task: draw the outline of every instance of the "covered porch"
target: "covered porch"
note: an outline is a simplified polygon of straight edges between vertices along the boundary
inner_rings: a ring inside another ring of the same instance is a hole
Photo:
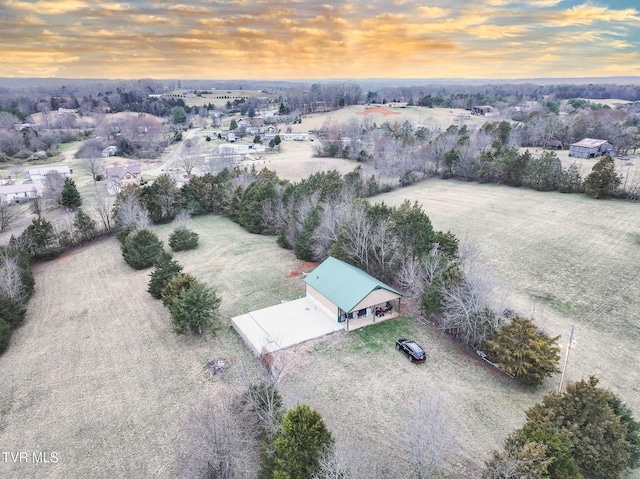
[[[348,313],[339,309],[340,315],[338,321],[343,325],[346,331],[352,330],[379,322],[399,317],[400,311],[401,297],[394,300],[390,299],[382,303],[376,304],[372,306],[360,309],[355,309]]]

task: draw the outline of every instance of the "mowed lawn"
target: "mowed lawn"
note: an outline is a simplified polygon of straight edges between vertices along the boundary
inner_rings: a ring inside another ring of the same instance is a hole
[[[238,385],[244,364],[256,364],[230,327],[229,317],[303,295],[301,277],[286,278],[300,263],[291,252],[279,248],[274,238],[251,235],[225,218],[203,217],[193,220],[192,228],[202,236],[199,249],[174,255],[186,270],[217,289],[222,298],[223,326],[216,337],[186,338],[172,333],[168,312],[146,292],[149,271],[135,272],[122,261],[116,239],[108,239],[36,268],[37,291],[30,303],[29,317],[0,361],[0,442],[6,450],[58,452],[58,464],[0,464],[0,477],[174,477],[175,447],[187,408],[202,398],[220,395],[224,383]],[[594,374],[625,400],[640,419],[637,344],[640,335],[637,321],[640,250],[638,204],[591,200],[583,196],[543,193],[498,186],[434,180],[371,199],[397,205],[406,198],[420,201],[437,229],[449,230],[478,244],[482,260],[511,294],[513,308],[529,314],[534,307],[538,323],[550,334],[561,334],[565,344],[571,325],[576,324],[577,348],[572,350],[566,377],[571,381]],[[349,333],[338,333],[295,348],[281,389],[288,407],[304,401],[320,412],[340,445],[360,455],[391,464],[400,464],[410,441],[404,431],[413,424],[412,407],[419,398],[440,406],[442,418],[459,443],[445,467],[445,477],[478,477],[483,462],[525,418],[524,411],[559,383],[556,376],[536,391],[516,386],[510,379],[486,366],[437,330],[408,316]],[[397,337],[412,337],[427,349],[429,359],[425,365],[413,365],[393,347]],[[202,366],[213,356],[229,358],[230,366],[223,377],[209,378]],[[172,228],[167,225],[155,229],[165,241]]]
[[[287,274],[299,264],[291,253],[278,247],[274,238],[248,234],[234,223],[220,217],[205,217],[194,221],[193,228],[201,234],[201,247],[197,253],[175,254],[186,270],[216,288],[222,297],[223,326],[216,337],[195,338],[179,336],[172,332],[169,314],[159,301],[153,299],[146,291],[150,270],[134,271],[122,261],[117,240],[112,238],[75,251],[56,260],[35,266],[36,291],[30,302],[26,322],[14,335],[9,349],[0,358],[0,443],[2,452],[29,452],[29,463],[0,462],[0,478],[174,477],[176,446],[187,409],[205,397],[216,397],[223,381],[237,386],[242,382],[239,376],[245,365],[252,366],[255,362],[230,326],[230,316],[260,306],[268,306],[272,298],[279,300],[299,296],[303,290],[300,279],[286,279]],[[203,365],[213,357],[227,359],[230,365],[223,377],[210,378]],[[32,452],[57,453],[57,463],[32,464]],[[169,235],[170,226],[156,229],[164,239]]]
[[[571,350],[567,374],[567,380],[578,380],[593,374],[601,379],[601,384],[617,393],[633,408],[637,419],[640,415],[640,204],[613,200],[595,200],[582,195],[565,195],[553,192],[546,193],[494,185],[434,180],[379,196],[375,199],[391,205],[398,204],[406,199],[420,201],[436,229],[450,230],[463,239],[477,245],[480,264],[488,266],[504,290],[510,293],[510,304],[516,311],[534,316],[541,327],[552,335],[560,335],[563,348],[568,342],[571,326],[575,326],[576,348]]]

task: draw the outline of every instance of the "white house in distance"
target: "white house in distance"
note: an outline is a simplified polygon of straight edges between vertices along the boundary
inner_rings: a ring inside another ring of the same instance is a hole
[[[43,192],[43,186],[39,183],[30,183],[26,184],[18,184],[4,185],[0,186],[0,204],[6,204],[26,202],[33,198],[42,196]]]
[[[34,182],[39,182],[44,181],[46,175],[53,171],[57,172],[63,177],[70,177],[73,171],[67,166],[38,166],[40,167],[30,168],[25,175],[25,178],[30,179]]]

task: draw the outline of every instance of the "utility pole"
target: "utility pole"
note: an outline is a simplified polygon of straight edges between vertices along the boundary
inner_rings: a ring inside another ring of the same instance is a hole
[[[572,347],[574,341],[573,336],[574,338],[574,326],[572,326],[571,331],[569,342],[567,346],[567,349],[564,363],[562,371],[559,385],[558,392],[561,393],[563,385],[566,369],[569,357],[569,353]]]

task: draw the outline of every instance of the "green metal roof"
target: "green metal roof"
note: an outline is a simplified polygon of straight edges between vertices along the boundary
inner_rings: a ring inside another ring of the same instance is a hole
[[[304,280],[307,284],[319,292],[344,311],[349,312],[372,292],[378,289],[383,289],[402,297],[402,294],[358,268],[330,256],[314,270],[308,274]]]

